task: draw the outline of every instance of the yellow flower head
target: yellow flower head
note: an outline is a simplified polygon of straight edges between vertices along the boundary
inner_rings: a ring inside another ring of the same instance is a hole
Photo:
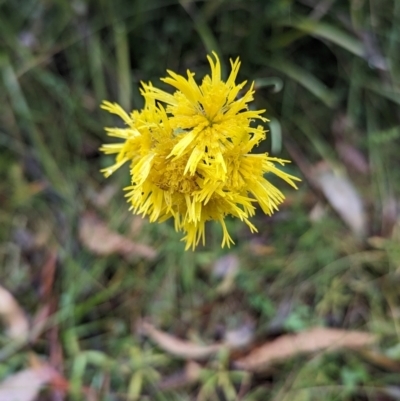
[[[266,154],[252,154],[251,150],[265,138],[265,132],[262,126],[253,127],[252,122],[256,119],[268,121],[261,115],[265,110],[252,111],[248,109],[248,103],[253,100],[253,83],[247,92],[240,94],[246,82],[235,84],[240,64],[239,59],[231,63],[231,73],[226,81],[221,80],[221,67],[217,55],[213,53],[215,60],[208,56],[212,76],[206,75],[199,86],[194,79],[194,73],[187,71],[187,79],[168,70],[169,76],[161,80],[175,88],[175,92],[170,94],[149,84],[143,84],[141,92],[145,99],[145,107],[140,111],[134,111],[129,115],[119,105],[104,101],[102,108],[121,117],[125,124],[126,128],[106,128],[108,135],[124,139],[121,143],[103,145],[101,149],[106,154],[116,154],[115,164],[103,170],[107,177],[125,163],[130,162],[131,185],[127,189],[131,209],[136,213],[149,216],[151,222],[174,219],[176,230],[185,232],[186,249],[196,247],[201,240],[205,244],[205,222],[211,220],[219,221],[223,229],[222,246],[233,243],[223,220],[229,215],[238,218],[247,224],[252,232],[257,231],[249,219],[255,212],[255,202],[259,203],[264,212],[270,216],[284,199],[284,195],[264,177],[267,173],[274,173],[296,189],[294,181],[299,179],[277,168],[275,164],[284,165],[287,161],[270,157]]]
[[[194,79],[194,73],[187,71],[187,79],[168,70],[170,76],[161,80],[177,89],[173,95],[149,85],[143,85],[142,93],[145,98],[154,99],[167,105],[166,110],[170,117],[170,123],[179,140],[170,153],[170,157],[178,158],[185,154],[190,154],[184,172],[195,175],[198,164],[204,161],[208,164],[211,160],[218,166],[218,174],[223,181],[226,177],[227,168],[224,154],[233,147],[233,142],[241,139],[244,133],[264,136],[264,132],[261,127],[251,127],[249,122],[253,119],[268,120],[260,115],[266,110],[249,111],[247,105],[253,98],[253,84],[243,96],[237,97],[246,83],[235,84],[240,65],[239,59],[231,63],[231,72],[226,82],[221,80],[221,68],[218,56],[214,53],[215,61],[208,55],[208,60],[211,67],[211,76],[206,75],[199,87]]]

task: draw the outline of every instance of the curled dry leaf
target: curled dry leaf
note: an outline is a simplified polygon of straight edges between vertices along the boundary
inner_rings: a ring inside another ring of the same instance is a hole
[[[136,243],[117,233],[109,229],[106,224],[97,217],[94,213],[88,212],[81,217],[79,227],[79,236],[81,241],[89,250],[98,255],[102,255],[119,254],[129,259],[133,257],[142,257],[148,259],[153,259],[157,256],[157,252],[152,248],[146,245]]]
[[[207,358],[212,355],[216,354],[223,346],[223,344],[201,345],[196,344],[189,341],[185,341],[157,329],[154,326],[147,322],[141,322],[140,327],[160,348],[169,353],[178,357],[186,359],[202,360]]]
[[[340,348],[357,349],[371,344],[375,341],[375,337],[371,333],[325,328],[315,328],[296,334],[284,335],[260,347],[255,349],[245,357],[238,359],[235,363],[235,367],[254,372],[261,371],[276,362],[283,361],[302,353],[311,353],[326,350],[330,351]]]
[[[336,174],[326,163],[320,163],[314,170],[314,182],[319,188],[332,207],[349,227],[357,236],[364,237],[366,234],[366,216],[362,200],[358,192],[348,178],[343,175]]]
[[[0,316],[6,325],[7,335],[14,339],[23,337],[28,335],[29,329],[29,323],[27,318],[24,312],[10,292],[0,286]]]

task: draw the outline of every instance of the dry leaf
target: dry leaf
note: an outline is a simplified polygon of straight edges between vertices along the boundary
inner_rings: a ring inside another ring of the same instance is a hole
[[[24,312],[15,299],[7,290],[0,286],[0,316],[5,323],[8,336],[14,339],[23,337],[28,335],[29,329],[29,323],[26,316]]]
[[[200,345],[187,341],[179,339],[171,335],[156,329],[154,326],[147,322],[141,322],[140,328],[161,348],[165,351],[173,355],[186,359],[191,359],[200,360],[205,359],[219,351],[223,346],[222,344],[204,345]]]
[[[320,163],[314,170],[314,181],[326,198],[332,207],[356,235],[362,237],[366,236],[366,217],[362,200],[359,194],[351,182],[343,175],[335,174],[333,170],[325,163]]]
[[[194,384],[200,379],[201,371],[201,367],[196,361],[189,360],[186,364],[184,369],[166,377],[157,385],[160,390],[175,390],[179,388]]]
[[[400,371],[400,363],[396,360],[394,360],[385,355],[381,353],[366,349],[360,351],[360,355],[369,362],[377,366],[386,370],[398,372]]]
[[[31,401],[35,400],[42,387],[59,376],[57,372],[48,365],[43,365],[39,367],[27,369],[17,373],[8,378],[1,383],[0,384],[0,401]]]
[[[346,348],[355,349],[369,345],[374,342],[375,338],[372,334],[364,332],[342,330],[327,328],[315,328],[296,334],[284,335],[260,347],[253,350],[250,354],[243,358],[239,359],[234,363],[236,368],[256,372],[264,369],[273,363],[286,360],[301,353],[310,353],[325,350],[332,350],[340,348]]]
[[[129,259],[133,257],[141,257],[149,259],[153,259],[157,256],[157,252],[152,248],[146,245],[136,243],[117,233],[109,229],[104,222],[99,219],[94,213],[88,212],[81,217],[79,227],[79,236],[81,241],[89,250],[98,255],[102,255],[119,254]]]

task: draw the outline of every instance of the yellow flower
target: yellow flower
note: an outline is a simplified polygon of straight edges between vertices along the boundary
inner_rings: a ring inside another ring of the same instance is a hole
[[[195,174],[198,164],[202,162],[209,163],[212,159],[217,165],[217,172],[220,178],[224,181],[227,172],[224,154],[227,150],[231,149],[235,140],[241,138],[244,128],[248,133],[256,135],[263,131],[261,127],[254,128],[249,125],[252,119],[268,120],[260,115],[266,110],[249,111],[247,105],[253,98],[253,84],[243,96],[237,97],[246,83],[235,84],[240,65],[239,59],[231,63],[231,72],[226,82],[221,80],[221,68],[218,56],[214,53],[215,61],[208,55],[208,60],[211,67],[211,76],[206,75],[199,87],[195,81],[193,72],[187,71],[187,79],[168,70],[170,76],[161,80],[178,90],[172,95],[150,85],[143,85],[143,94],[145,98],[150,98],[167,104],[167,112],[170,116],[170,123],[179,139],[169,156],[178,158],[185,154],[190,153],[185,169],[185,173]]]
[[[131,185],[127,189],[128,200],[134,213],[150,216],[150,222],[161,222],[173,217],[176,230],[185,232],[186,249],[196,247],[201,240],[205,244],[205,223],[213,219],[221,224],[223,232],[222,246],[229,246],[233,242],[226,228],[225,219],[229,215],[238,218],[247,224],[252,232],[258,231],[249,219],[255,213],[257,202],[266,214],[271,215],[285,199],[283,193],[268,181],[264,175],[274,174],[296,188],[295,181],[299,179],[277,168],[276,164],[284,165],[287,161],[271,157],[266,154],[254,154],[250,152],[266,137],[262,126],[252,127],[253,120],[268,121],[261,115],[265,110],[252,111],[248,109],[248,103],[253,100],[253,84],[244,94],[240,93],[246,82],[235,84],[240,64],[239,59],[231,63],[231,72],[226,82],[221,79],[221,69],[218,57],[214,52],[215,60],[208,56],[212,76],[206,75],[200,86],[195,82],[193,72],[187,71],[187,79],[168,70],[170,76],[161,80],[177,89],[172,95],[149,84],[143,84],[142,94],[145,100],[144,109],[127,114],[119,105],[108,102],[103,103],[102,108],[121,117],[125,124],[126,128],[106,128],[108,135],[121,138],[123,142],[105,145],[100,149],[107,154],[116,154],[115,164],[103,170],[107,177],[125,163],[130,162]]]

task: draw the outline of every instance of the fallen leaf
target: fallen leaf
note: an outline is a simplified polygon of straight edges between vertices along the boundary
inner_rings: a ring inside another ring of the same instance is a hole
[[[364,350],[360,350],[360,355],[371,363],[381,368],[392,371],[399,372],[400,370],[400,363],[396,360],[394,360],[385,355],[378,352],[373,351],[366,349]]]
[[[336,173],[330,168],[328,164],[321,162],[314,169],[314,181],[332,207],[349,227],[357,236],[364,237],[366,234],[366,216],[362,199],[352,183],[346,176]]]
[[[141,322],[140,327],[161,349],[171,354],[181,358],[199,360],[206,359],[210,356],[215,354],[224,346],[223,344],[201,345],[180,339],[157,329],[151,324],[147,322]]]
[[[196,361],[189,360],[186,364],[184,369],[181,370],[166,377],[157,385],[160,390],[174,390],[190,385],[194,384],[200,379],[201,373],[201,367]]]
[[[6,331],[8,336],[14,339],[23,337],[28,335],[29,329],[29,323],[27,318],[24,312],[10,292],[4,288],[0,286],[0,316],[4,322],[6,327]]]
[[[246,356],[235,361],[235,368],[256,372],[264,369],[276,362],[283,361],[302,353],[311,353],[325,350],[330,351],[341,348],[357,349],[371,344],[375,341],[375,337],[370,333],[354,331],[350,331],[328,328],[315,328],[296,334],[284,335],[255,349]]]
[[[0,383],[0,401],[31,401],[35,400],[42,387],[58,377],[59,375],[54,369],[47,365],[41,365],[43,366],[27,369],[19,372],[9,377]]]
[[[81,217],[79,227],[79,236],[81,241],[89,250],[98,255],[102,255],[119,254],[129,259],[133,257],[142,257],[148,259],[153,259],[157,256],[157,252],[149,246],[142,244],[138,244],[111,230],[107,227],[106,223],[99,219],[94,213],[88,212]]]

